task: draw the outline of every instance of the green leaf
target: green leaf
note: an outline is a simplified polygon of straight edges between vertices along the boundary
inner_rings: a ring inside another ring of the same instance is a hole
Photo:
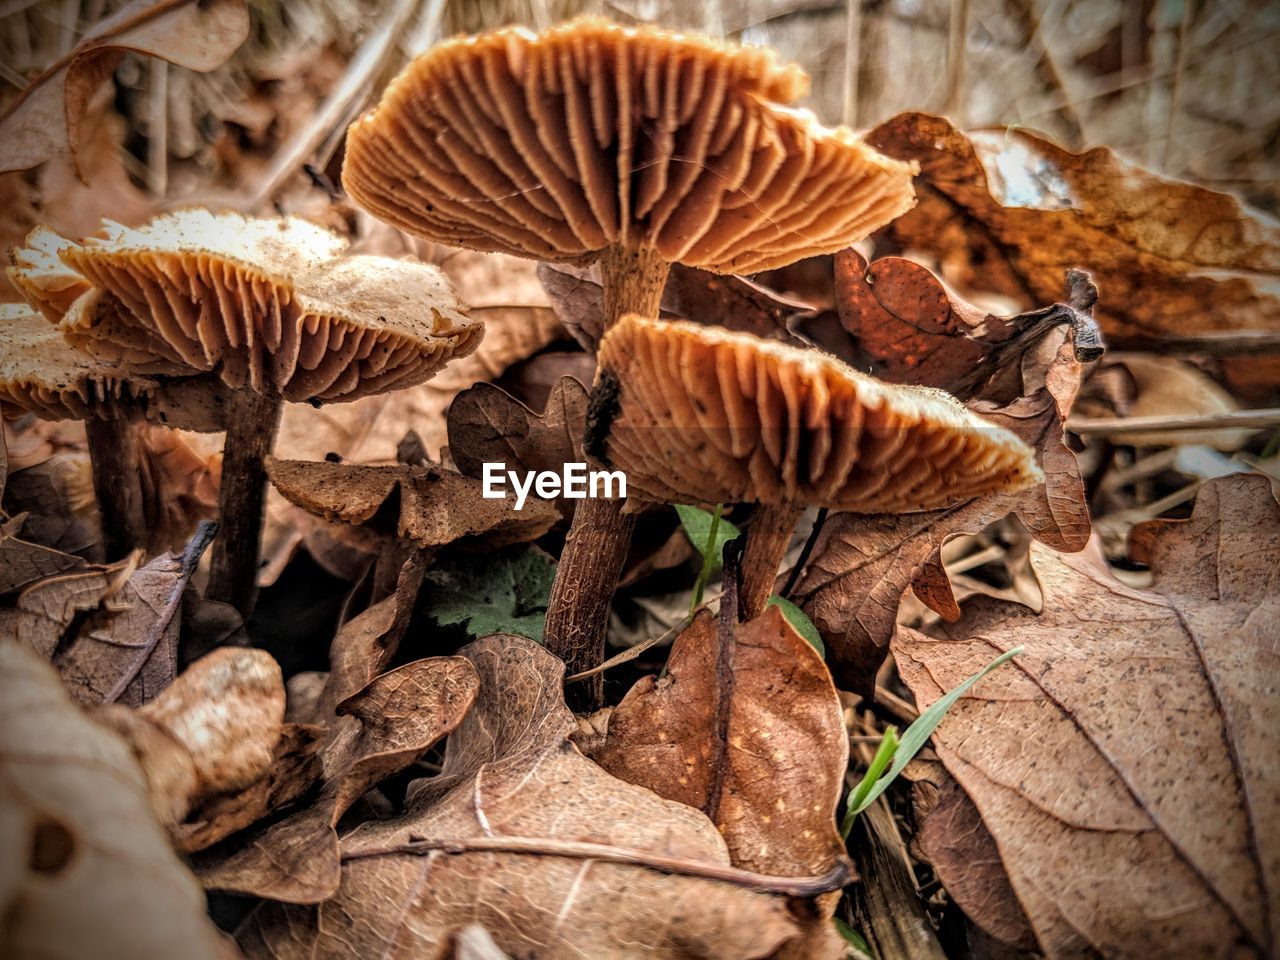
[[[875,754],[867,770],[854,791],[850,794],[846,803],[846,812],[841,824],[841,838],[847,840],[858,811],[865,809],[865,800],[892,759],[899,746],[897,727],[890,725],[886,729]]]
[[[691,543],[704,559],[708,559],[707,545],[715,518],[714,514],[694,506],[686,505],[675,505],[682,526]],[[725,544],[739,536],[740,532],[734,524],[721,518],[716,531],[709,557],[711,564],[711,576],[719,571],[722,565],[723,551]]]
[[[860,954],[868,958],[875,958],[869,945],[863,936],[838,917],[832,917],[838,933],[844,941]]]
[[[767,602],[767,606],[777,606],[793,628],[813,646],[821,657],[825,658],[825,647],[817,629],[808,616],[796,604],[785,598],[775,594],[770,596]]]
[[[886,774],[875,781],[856,803],[852,793],[846,809],[845,824],[851,825],[852,819],[874,802],[895,779],[925,744],[952,705],[978,681],[1023,651],[1023,647],[1017,647],[1000,655],[980,671],[967,679],[943,696],[924,712],[909,726],[892,754],[892,765]]]
[[[514,633],[541,642],[547,604],[556,565],[541,552],[527,547],[485,555],[455,558],[434,567],[425,575],[433,587],[424,591],[426,612],[441,625],[464,624],[469,635],[476,638],[498,633]]]

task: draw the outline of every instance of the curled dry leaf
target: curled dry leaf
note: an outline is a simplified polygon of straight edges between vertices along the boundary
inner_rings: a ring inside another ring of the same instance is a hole
[[[543,412],[538,414],[493,384],[478,384],[457,396],[448,412],[449,451],[459,469],[468,476],[481,477],[485,462],[503,463],[504,470],[561,472],[564,464],[583,461],[582,438],[585,430],[587,409],[587,390],[576,378],[562,377],[553,389]]]
[[[1244,206],[1236,197],[1191,184],[1162,178],[1120,160],[1106,147],[1076,155],[1024,130],[1013,127],[965,135],[940,117],[904,112],[869,132],[867,141],[888,155],[921,164],[915,184],[919,203],[887,229],[900,245],[937,254],[949,279],[964,287],[1002,292],[1030,304],[1055,300],[1066,269],[1088,269],[1106,296],[1096,315],[1107,337],[1122,347],[1125,337],[1200,334],[1213,330],[1275,329],[1280,322],[1280,294],[1273,277],[1280,269],[1280,226]],[[1257,362],[1250,358],[1236,358],[1237,363]]]
[[[513,955],[569,956],[626,954],[668,957],[755,957],[769,955],[797,932],[783,901],[729,882],[674,872],[676,862],[729,872],[725,843],[702,813],[615,779],[577,752],[567,738],[577,723],[562,701],[563,664],[532,641],[512,636],[493,636],[468,645],[461,653],[476,666],[481,682],[477,703],[449,741],[443,773],[409,793],[407,812],[391,821],[364,824],[342,839],[342,883],[335,897],[313,908],[269,904],[257,908],[237,936],[249,956],[294,957],[394,953],[432,956],[472,923],[484,926],[499,949]],[[662,873],[648,865],[660,857],[672,872]]]
[[[1031,560],[1044,594],[1042,613],[982,596],[966,603],[963,618],[932,637],[901,627],[892,644],[899,671],[924,707],[998,652],[1023,645],[1013,669],[993,674],[953,708],[935,734],[937,753],[977,807],[1000,852],[1010,881],[1044,951],[1052,957],[1100,954],[1117,957],[1271,955],[1280,903],[1280,763],[1273,745],[1280,714],[1274,688],[1279,662],[1280,510],[1264,477],[1240,476],[1209,482],[1202,488],[1190,521],[1143,524],[1134,533],[1135,558],[1150,563],[1155,578],[1151,590],[1127,588],[1112,577],[1097,551],[1066,557],[1032,544]]]
[[[559,519],[552,505],[532,498],[517,512],[511,499],[483,498],[481,481],[438,466],[370,466],[338,463],[269,459],[266,464],[271,483],[287,500],[308,512],[333,520],[378,528],[380,522],[387,524],[386,535],[411,539],[419,547],[440,547],[455,543],[492,546],[508,545],[537,539]]]
[[[148,803],[147,782],[124,741],[88,719],[67,696],[55,672],[22,644],[4,640],[0,647],[0,904],[6,920],[0,930],[0,953],[7,957],[64,960],[89,956],[108,958],[161,957],[228,958],[235,954],[206,916],[204,892],[174,854]]]
[[[246,2],[236,0],[138,0],[98,24],[84,39],[21,92],[0,118],[0,171],[24,170],[51,159],[67,159],[75,166],[82,180],[88,180],[89,167],[81,162],[81,150],[94,116],[90,101],[128,52],[159,58],[187,69],[207,72],[222,64],[245,41],[250,23]]]
[[[0,595],[9,594],[19,591],[46,578],[82,569],[87,566],[86,561],[79,556],[22,539],[19,535],[24,523],[24,516],[20,515],[11,519],[0,521]]]
[[[1022,492],[981,497],[954,508],[912,514],[836,515],[825,524],[794,596],[822,634],[832,669],[842,687],[869,696],[879,664],[885,657],[902,595],[911,586],[922,601],[944,618],[956,619],[960,613],[941,556],[942,545],[955,536],[980,532],[987,525],[1013,513],[1039,541],[1057,550],[1076,551],[1086,546],[1091,529],[1082,476],[1074,454],[1064,443],[1063,422],[1081,375],[1072,344],[1059,333],[1049,333],[1043,352],[1053,351],[1048,366],[1024,363],[1023,380],[1039,387],[1002,408],[978,401],[972,408],[1018,435],[1034,448],[1046,482]]]
[[[323,775],[320,795],[308,808],[232,842],[232,849],[201,861],[197,870],[206,888],[246,893],[292,903],[320,903],[337,893],[342,873],[337,828],[340,818],[360,796],[385,777],[400,771],[458,726],[476,698],[480,680],[471,662],[458,656],[417,661],[375,678],[367,687],[338,704],[338,716],[330,717],[325,747],[322,752]]]
[[[811,310],[810,305],[781,295],[742,277],[716,274],[674,262],[660,302],[661,317],[688,319],[695,322],[715,322],[729,329],[758,336],[793,340],[788,328],[790,318]],[[603,333],[604,303],[598,267],[582,267],[564,263],[552,264],[544,263],[537,266],[538,276],[563,325],[586,351],[594,352]]]
[[[199,522],[216,517],[222,462],[221,437],[159,427],[147,424],[138,429],[139,464],[142,472],[143,509],[146,516],[150,550],[159,552],[179,546],[189,538]]]
[[[870,264],[853,248],[835,256],[835,285],[840,323],[854,340],[852,348],[869,362],[870,372],[882,380],[942,388],[962,399],[969,399],[1054,326],[1073,323],[1073,344],[1078,360],[1096,359],[1103,350],[1089,315],[1096,295],[1084,277],[1069,277],[1068,302],[1012,317],[995,317],[961,299],[927,269],[912,261],[889,256]]]
[[[177,648],[184,594],[215,529],[212,524],[203,524],[182,554],[167,553],[140,565],[136,555],[109,566],[88,566],[39,581],[22,592],[18,599],[17,637],[53,662],[75,699],[86,706],[118,702],[136,707],[152,699],[173,682],[177,674]]]

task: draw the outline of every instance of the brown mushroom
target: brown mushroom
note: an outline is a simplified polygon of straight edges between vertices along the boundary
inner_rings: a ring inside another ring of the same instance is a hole
[[[225,402],[221,385],[204,377],[170,378],[143,376],[126,364],[97,360],[71,347],[45,318],[26,305],[0,305],[0,400],[47,420],[84,420],[92,467],[94,488],[99,505],[106,555],[114,560],[145,542],[146,529],[135,426],[137,420],[201,431],[224,430]]]
[[[350,128],[342,181],[355,201],[374,215],[408,232],[449,244],[552,261],[600,262],[606,327],[628,312],[654,316],[673,261],[721,273],[749,273],[844,248],[912,207],[911,167],[879,155],[844,128],[823,128],[810,114],[787,106],[807,91],[807,77],[797,67],[778,67],[770,51],[647,27],[625,27],[586,17],[534,34],[519,28],[444,42],[417,59],[390,85],[377,108]],[[630,540],[631,524],[619,501],[587,500],[577,511],[560,563],[547,617],[546,644],[576,671],[595,667],[617,578]]]
[[[483,324],[469,317],[441,271],[429,265],[379,257],[346,255],[346,239],[297,218],[252,218],[193,209],[160,216],[136,229],[105,222],[102,235],[59,250],[60,258],[99,289],[111,293],[137,325],[182,364],[217,375],[232,391],[220,495],[221,531],[213,550],[208,597],[230,603],[247,616],[255,595],[265,491],[264,457],[270,453],[284,400],[318,403],[345,401],[425,381],[453,357],[469,354],[482,336]],[[140,338],[132,346],[148,349]]]
[[[742,502],[759,504],[748,531],[740,608],[747,619],[762,611],[797,521],[806,506],[861,513],[900,513],[943,508],[983,495],[1021,489],[1043,479],[1031,448],[1012,433],[980,418],[941,390],[886,384],[824,354],[713,327],[627,316],[606,335],[599,349],[600,382],[614,392],[613,415],[598,427],[592,452],[612,468],[624,470],[630,487],[642,497],[662,502]]]

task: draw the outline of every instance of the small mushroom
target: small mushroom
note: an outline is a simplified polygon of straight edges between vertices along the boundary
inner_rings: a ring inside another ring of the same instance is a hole
[[[252,218],[193,209],[160,216],[136,229],[105,221],[101,235],[61,249],[58,256],[97,288],[112,295],[147,336],[159,341],[155,353],[219,377],[230,389],[231,399],[220,495],[221,530],[214,546],[207,597],[229,603],[248,616],[256,591],[266,479],[263,462],[272,449],[283,400],[321,403],[350,400],[423,382],[454,357],[470,353],[482,336],[484,324],[470,317],[440,270],[427,264],[348,254],[345,238],[297,218]],[[85,328],[100,329],[103,322],[88,321]],[[151,349],[139,338],[134,348]]]
[[[647,27],[623,27],[598,18],[583,18],[534,34],[518,27],[444,42],[416,59],[388,88],[376,109],[350,127],[342,182],[355,201],[376,216],[410,233],[448,244],[550,261],[600,262],[606,328],[627,312],[655,317],[671,263],[678,262],[719,273],[751,273],[844,248],[908,210],[914,203],[911,166],[883,157],[846,129],[822,127],[811,114],[788,106],[807,92],[808,79],[798,67],[778,67],[770,51]],[[587,500],[577,509],[560,564],[547,615],[546,643],[574,672],[596,666],[601,656],[611,600],[633,525],[619,501]],[[599,699],[599,678],[588,684],[589,697]]]
[[[221,384],[202,377],[174,378],[143,376],[126,364],[98,360],[72,348],[46,319],[27,305],[0,305],[0,400],[47,420],[84,420],[107,557],[115,560],[146,541],[146,526],[135,425],[138,420],[208,432],[225,429],[225,401]]]
[[[811,506],[861,513],[906,513],[952,506],[982,495],[1018,490],[1043,480],[1032,450],[1014,434],[979,417],[941,390],[885,384],[819,352],[693,323],[648,320],[628,315],[606,335],[599,349],[600,381],[613,391],[613,414],[591,439],[593,453],[611,467],[625,471],[629,485],[643,497],[661,502],[743,502],[759,504],[748,531],[740,609],[745,619],[762,611],[800,514]]]

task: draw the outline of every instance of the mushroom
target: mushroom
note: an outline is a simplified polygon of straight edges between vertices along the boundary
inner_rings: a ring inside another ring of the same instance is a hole
[[[45,318],[27,305],[0,305],[0,400],[44,419],[84,421],[107,558],[116,560],[147,540],[135,422],[139,420],[209,432],[225,429],[222,385],[203,377],[171,378],[143,376],[126,364],[97,360],[71,347]]]
[[[155,342],[157,361],[171,358],[191,369],[213,373],[229,387],[230,397],[220,496],[221,531],[214,545],[207,597],[232,604],[247,617],[255,596],[266,482],[263,460],[271,452],[283,400],[319,403],[350,400],[423,382],[454,357],[470,353],[482,336],[483,324],[469,317],[442,272],[430,265],[370,256],[346,256],[346,239],[298,218],[252,218],[193,209],[162,215],[135,229],[105,221],[101,235],[61,249],[58,256],[97,289],[109,292],[146,336],[131,341],[136,350]],[[98,338],[119,348],[124,341],[118,336]],[[88,321],[82,328],[102,331],[102,322]]]
[[[777,67],[772,52],[648,27],[622,27],[598,18],[582,18],[535,35],[519,27],[442,43],[415,60],[387,89],[378,107],[350,127],[342,182],[354,201],[376,216],[410,233],[452,245],[551,261],[600,262],[606,328],[627,312],[655,316],[671,263],[678,262],[718,273],[749,273],[840,250],[912,207],[911,166],[881,156],[843,128],[828,129],[789,105],[807,92],[807,76],[797,67]],[[595,666],[633,523],[619,501],[587,500],[577,509],[560,563],[548,611],[546,641],[572,673]]]
[[[1043,480],[1032,449],[1012,433],[977,416],[940,389],[885,384],[821,353],[704,325],[627,316],[606,335],[599,348],[599,378],[615,396],[613,415],[597,425],[591,453],[610,466],[624,471],[632,488],[645,498],[661,502],[745,502],[759,504],[747,534],[739,612],[745,620],[762,611],[800,514],[809,506],[859,513],[903,513],[948,507],[987,494],[1018,490]]]

